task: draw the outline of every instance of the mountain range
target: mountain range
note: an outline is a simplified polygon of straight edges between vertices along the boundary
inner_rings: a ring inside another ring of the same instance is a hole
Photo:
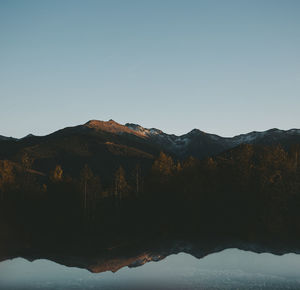
[[[30,134],[20,139],[10,137],[0,136],[0,143],[1,149],[6,146],[3,144],[9,142],[10,146],[15,147],[14,153],[21,148],[36,146],[42,147],[46,144],[55,140],[58,144],[67,138],[74,137],[92,139],[96,141],[101,139],[101,145],[106,144],[106,147],[119,147],[119,149],[123,146],[127,147],[127,151],[136,151],[143,152],[145,156],[155,154],[159,151],[163,151],[177,158],[182,159],[192,156],[200,159],[218,154],[243,144],[266,145],[273,145],[280,144],[284,147],[296,143],[300,142],[300,129],[292,129],[288,130],[272,129],[261,132],[256,131],[231,137],[222,137],[217,135],[204,132],[198,129],[194,129],[187,133],[179,136],[172,134],[168,134],[158,129],[154,128],[148,129],[136,124],[128,123],[124,125],[118,123],[113,120],[105,121],[91,120],[86,123],[78,126],[65,128],[45,136],[35,136]],[[70,147],[76,144],[70,143]]]
[[[8,160],[20,164],[25,153],[33,160],[32,168],[43,175],[49,173],[57,164],[61,165],[65,173],[76,177],[85,164],[89,165],[95,173],[101,176],[104,183],[108,184],[119,166],[123,167],[126,172],[132,172],[139,163],[142,169],[146,173],[160,153],[164,152],[175,160],[184,160],[190,157],[201,159],[218,155],[244,144],[252,144],[258,146],[265,146],[280,145],[284,148],[289,148],[294,144],[300,144],[300,129],[286,130],[272,129],[262,132],[251,132],[230,138],[207,133],[197,129],[193,129],[188,133],[179,136],[172,134],[168,134],[158,129],[152,128],[148,129],[136,124],[128,123],[124,125],[118,123],[113,120],[106,121],[90,120],[84,124],[65,128],[44,136],[36,136],[31,134],[19,139],[0,136],[0,160]]]

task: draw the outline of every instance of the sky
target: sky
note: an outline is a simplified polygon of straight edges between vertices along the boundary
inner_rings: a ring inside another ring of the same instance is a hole
[[[28,134],[45,135],[63,127],[81,124],[91,119],[106,120],[112,119],[123,124],[127,122],[136,123],[148,128],[155,127],[169,133],[180,135],[195,128],[224,136],[231,136],[255,130],[260,131],[276,127],[281,129],[300,128],[300,0],[180,0],[109,0],[105,1],[77,0],[0,0],[0,135],[22,137]]]

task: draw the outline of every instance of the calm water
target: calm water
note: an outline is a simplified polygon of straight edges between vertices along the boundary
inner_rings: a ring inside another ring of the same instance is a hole
[[[47,260],[37,260],[31,263],[21,258],[0,262],[0,289],[101,289],[105,290],[112,289],[203,289],[300,289],[300,255],[288,254],[281,256],[277,256],[270,254],[259,254],[233,249],[229,249],[218,253],[212,254],[200,260],[186,254],[173,255],[160,262],[152,262],[137,268],[124,268],[116,273],[109,272],[94,274],[82,269],[66,267]]]

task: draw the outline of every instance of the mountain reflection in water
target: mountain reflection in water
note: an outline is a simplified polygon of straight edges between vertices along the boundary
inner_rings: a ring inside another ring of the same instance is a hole
[[[195,289],[300,289],[300,255],[288,254],[281,256],[266,253],[260,254],[233,249],[229,249],[209,255],[199,260],[189,255],[183,253],[176,255],[172,255],[159,262],[151,262],[137,268],[123,268],[116,273],[109,272],[94,274],[82,269],[66,267],[47,260],[38,260],[30,262],[20,258],[5,261],[0,263],[0,289],[99,289],[103,290],[120,289]]]

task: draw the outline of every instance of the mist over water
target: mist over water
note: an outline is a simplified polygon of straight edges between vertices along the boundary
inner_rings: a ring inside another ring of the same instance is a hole
[[[123,268],[116,273],[109,272],[94,274],[82,269],[66,267],[47,260],[38,260],[30,262],[21,258],[0,262],[0,289],[100,289],[104,290],[113,289],[191,289],[300,289],[300,255],[288,254],[281,256],[266,253],[260,254],[233,249],[228,249],[221,252],[209,255],[202,259],[197,259],[187,254],[172,255],[159,262],[151,262],[137,268]]]

